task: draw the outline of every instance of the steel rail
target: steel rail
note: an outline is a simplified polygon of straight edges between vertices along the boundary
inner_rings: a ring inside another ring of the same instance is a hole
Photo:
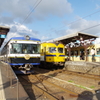
[[[21,78],[27,82],[31,84],[27,84],[29,85],[32,84],[37,90],[41,92],[49,98],[51,99],[49,100],[59,100],[59,99],[47,91],[44,90],[35,84],[30,82],[23,77],[21,75],[20,78]],[[25,86],[25,85],[24,84],[24,86]]]

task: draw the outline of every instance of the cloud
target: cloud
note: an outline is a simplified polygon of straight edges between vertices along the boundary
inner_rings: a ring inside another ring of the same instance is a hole
[[[42,43],[44,41],[46,41],[51,38],[47,36],[42,36],[41,39]]]
[[[66,0],[43,0],[39,6],[37,8],[35,13],[34,11],[35,15],[36,18],[36,15],[38,19],[41,19],[42,17],[42,19],[52,15],[56,16],[61,17],[72,12],[73,10],[70,3]]]
[[[52,32],[48,32],[48,35],[50,36],[45,36],[37,30],[33,30],[24,25],[25,24],[30,24],[34,22],[32,21],[39,21],[47,19],[52,18],[52,16],[62,18],[64,21],[63,16],[65,16],[72,13],[73,11],[72,5],[68,2],[68,0],[35,0],[10,0],[9,2],[6,0],[0,0],[0,5],[1,3],[0,10],[0,21],[1,25],[8,26],[10,26],[10,31],[7,37],[8,38],[10,38],[12,36],[22,36],[29,35],[33,37],[40,38],[42,39],[40,40],[50,40],[48,39],[56,36],[59,37],[62,35],[65,35],[77,32],[82,30],[82,32],[98,35],[99,35],[100,31],[99,26],[97,27],[92,28],[87,30],[83,30],[95,25],[96,25],[100,23],[100,21],[95,21],[83,19],[80,17],[78,18],[82,20],[79,20],[72,24],[68,25],[65,27],[61,29],[53,29],[53,34],[54,33],[56,34],[51,35]],[[40,1],[40,4],[34,9],[32,13],[31,12],[32,10]],[[31,15],[27,18],[27,15],[31,13]],[[26,21],[23,24],[22,23],[24,20]],[[99,8],[99,5],[97,5],[97,8]],[[26,18],[28,19],[25,20],[25,17]],[[51,26],[52,28],[52,25]]]
[[[32,37],[38,38],[39,36],[38,35],[38,31],[33,31],[35,30],[30,29],[24,25],[23,25],[19,23],[15,22],[14,24],[4,24],[0,23],[0,25],[5,26],[11,27],[10,28],[10,30],[7,35],[7,39],[5,40],[8,40],[13,37],[24,36],[28,35]]]
[[[27,1],[23,0],[10,0],[9,2],[6,0],[0,0],[0,25],[7,26],[11,27],[10,28],[10,32],[8,34],[7,39],[12,37],[15,36],[23,36],[28,34],[29,35],[33,37],[39,38],[41,37],[41,40],[45,40],[49,38],[48,36],[44,36],[41,32],[41,36],[40,34],[38,30],[33,30],[24,25],[25,24],[29,25],[30,24],[34,22],[32,21],[41,21],[51,18],[51,16],[59,17],[62,18],[64,16],[73,12],[73,10],[70,3],[66,0],[25,0]],[[39,5],[36,7],[36,6],[39,2]],[[35,6],[36,8],[33,10],[33,9]],[[31,12],[32,10],[32,14]],[[23,22],[24,20],[24,24]]]
[[[80,32],[78,31],[91,34],[95,35],[93,34],[98,35],[99,35],[100,31],[100,27],[99,23],[100,25],[100,21],[95,21],[83,19],[82,19],[80,20],[79,20],[75,22],[74,23],[69,25],[68,28],[70,29],[66,30],[67,35],[68,34],[78,32]],[[98,26],[96,26],[97,24]]]
[[[96,4],[96,9],[100,9],[100,5]]]
[[[100,37],[95,40],[95,44],[100,44]]]
[[[60,17],[65,15],[66,14],[71,13],[73,10],[70,3],[66,0],[41,0],[43,1],[39,0],[25,0],[27,1],[21,0],[10,0],[9,2],[6,0],[0,0],[0,17],[1,21],[5,23],[10,23],[8,22],[13,23],[15,21],[21,22],[20,23],[24,21],[24,19],[28,16],[28,18],[27,19],[25,22],[28,23],[28,22],[30,23],[36,19],[38,20],[42,20],[46,18],[47,18],[52,15],[52,16],[56,16]],[[31,12],[31,15],[29,17],[28,15],[30,14]],[[37,7],[38,2],[39,4]],[[32,14],[31,11],[33,10]]]

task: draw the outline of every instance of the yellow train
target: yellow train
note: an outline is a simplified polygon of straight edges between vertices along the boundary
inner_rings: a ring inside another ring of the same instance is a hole
[[[77,61],[83,61],[96,62],[100,62],[100,44],[92,44],[90,45],[86,47],[87,46],[82,46],[70,48],[69,52],[67,48],[66,52],[66,57],[65,55],[66,60]],[[91,53],[92,49],[94,49],[95,54],[93,59],[92,55],[92,51]]]
[[[41,66],[47,68],[52,68],[54,66],[63,66],[65,62],[65,48],[63,44],[59,43],[41,43],[41,56],[40,60],[41,62]]]

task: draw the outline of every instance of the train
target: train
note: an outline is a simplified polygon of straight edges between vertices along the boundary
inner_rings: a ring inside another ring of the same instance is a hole
[[[14,69],[15,73],[19,74],[17,73],[25,74],[32,73],[31,70],[32,72],[31,68],[32,70],[33,66],[39,66],[40,64],[40,48],[41,40],[39,39],[30,37],[27,35],[28,36],[20,37],[13,37],[10,39],[9,40],[3,47],[1,51],[0,60],[5,62],[7,63]]]
[[[70,48],[70,52],[68,51],[68,49],[66,49],[66,53],[65,54],[66,54],[65,58],[68,61],[68,60],[71,60],[71,61],[87,61],[87,62],[100,62],[100,44],[90,44],[90,45],[87,45],[87,47],[86,46],[78,46],[78,47],[73,47],[73,48]],[[91,54],[92,49],[94,49],[95,54],[94,54],[94,59],[92,58],[92,54]],[[70,53],[70,54],[69,54]],[[70,56],[69,56],[70,55]]]
[[[41,66],[47,68],[56,68],[56,66],[59,67],[64,66],[65,60],[65,48],[64,44],[55,42],[50,42],[52,43],[48,42],[43,42],[45,43],[41,43],[41,56],[40,60],[41,62]]]

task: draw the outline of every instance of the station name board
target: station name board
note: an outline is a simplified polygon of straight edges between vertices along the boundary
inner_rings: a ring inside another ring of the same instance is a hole
[[[7,32],[3,31],[1,32],[0,33],[0,38],[6,38]]]
[[[0,33],[0,38],[6,38],[6,35],[1,35]]]

